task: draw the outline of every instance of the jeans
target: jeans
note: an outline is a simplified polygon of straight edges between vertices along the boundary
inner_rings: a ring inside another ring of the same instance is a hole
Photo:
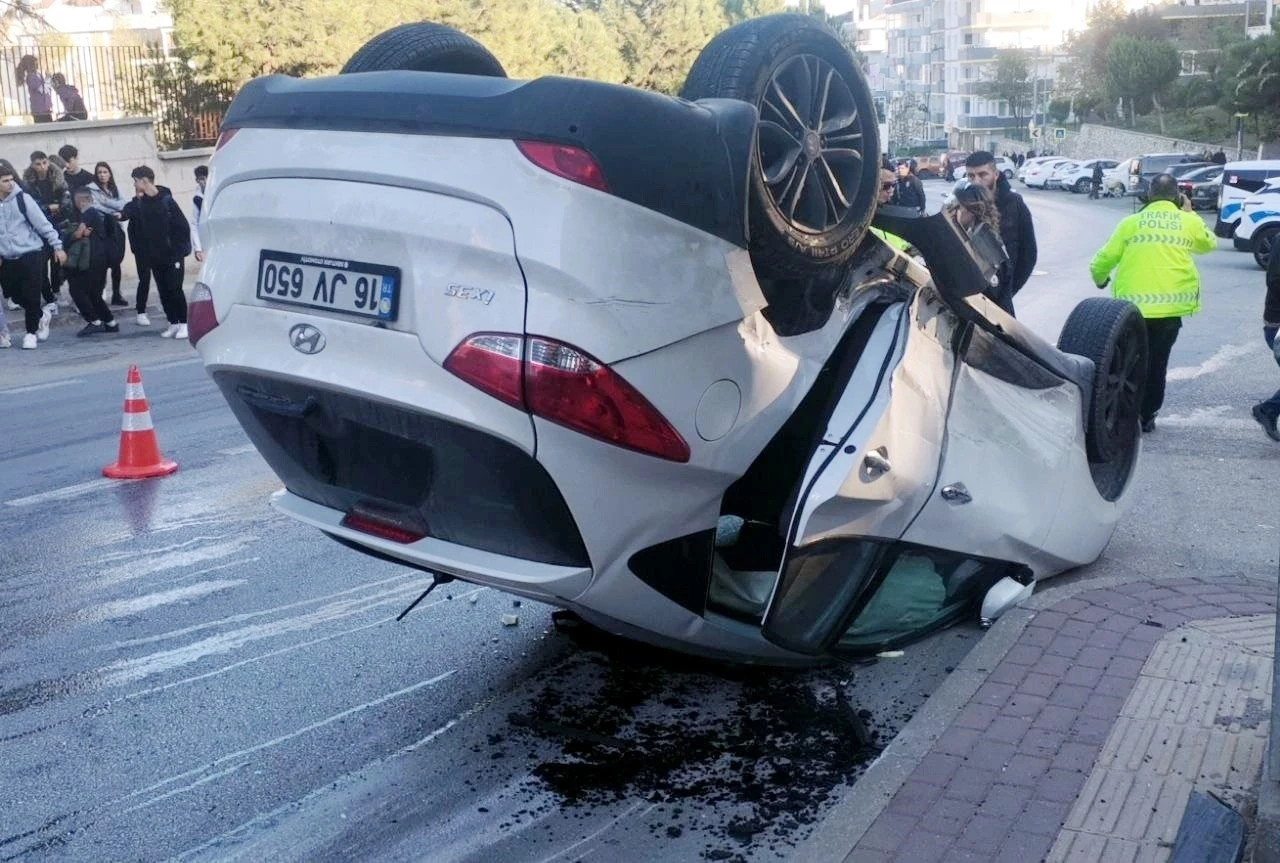
[[[1274,418],[1280,418],[1280,390],[1277,390],[1273,395],[1259,404],[1262,411]],[[1268,347],[1274,349],[1274,344],[1276,337],[1276,330],[1269,328],[1264,328],[1264,338]],[[1275,355],[1276,362],[1280,365],[1280,355]]]
[[[1165,393],[1167,368],[1172,348],[1177,338],[1181,325],[1181,318],[1177,317],[1145,319],[1148,341],[1148,370],[1141,408],[1141,417],[1144,422],[1154,418],[1163,404]]]
[[[41,249],[24,254],[16,259],[6,259],[0,267],[0,283],[3,287],[3,292],[22,306],[25,314],[25,324],[27,333],[36,334],[42,314],[41,294],[47,258],[45,250]]]
[[[185,273],[183,259],[174,262],[162,263],[148,262],[144,264],[154,279],[164,313],[170,324],[187,324],[187,304],[183,287]]]
[[[106,275],[106,270],[103,266],[82,271],[68,271],[69,293],[83,319],[88,323],[94,322],[109,323],[113,322],[113,315],[103,297]]]

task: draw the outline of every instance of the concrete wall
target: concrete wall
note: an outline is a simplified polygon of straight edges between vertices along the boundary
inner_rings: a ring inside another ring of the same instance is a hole
[[[193,171],[197,165],[206,163],[213,152],[212,147],[161,153],[157,151],[152,119],[130,119],[68,122],[14,126],[0,126],[0,157],[9,160],[21,173],[30,163],[30,153],[36,150],[53,153],[66,143],[79,149],[81,165],[91,173],[97,161],[105,161],[111,165],[122,195],[132,197],[133,187],[129,174],[134,167],[146,164],[154,170],[157,183],[168,187],[188,218],[192,219],[192,198],[196,188]],[[122,266],[128,276],[134,275],[132,255],[126,255]]]
[[[1079,134],[1069,134],[1064,144],[1059,149],[1065,155],[1077,158],[1109,157],[1122,159],[1146,153],[1183,152],[1197,154],[1207,151],[1214,152],[1221,146],[1228,159],[1237,159],[1236,147],[1170,138],[1093,124],[1082,124]],[[1263,158],[1280,158],[1280,144],[1264,147]],[[1258,158],[1257,149],[1246,149],[1241,158],[1246,159]]]

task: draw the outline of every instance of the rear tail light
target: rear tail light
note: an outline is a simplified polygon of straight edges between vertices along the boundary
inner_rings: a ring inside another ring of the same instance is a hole
[[[687,443],[665,417],[617,372],[575,347],[544,337],[485,333],[470,336],[451,353],[443,366],[463,380],[505,402],[547,420],[611,444],[672,461],[687,462],[691,454]]]
[[[592,155],[584,149],[570,146],[533,141],[517,141],[516,145],[523,155],[536,165],[556,175],[604,192],[609,192],[602,170]]]
[[[188,335],[190,343],[194,347],[206,335],[218,326],[211,290],[208,285],[197,281],[188,304]]]
[[[394,514],[378,513],[368,511],[358,505],[342,519],[341,526],[399,543],[408,544],[419,541],[428,535],[428,531],[413,519],[408,517],[398,517]]]

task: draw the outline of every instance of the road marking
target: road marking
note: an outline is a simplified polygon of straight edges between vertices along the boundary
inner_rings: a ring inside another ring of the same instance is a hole
[[[1233,345],[1227,345],[1220,348],[1209,358],[1197,366],[1181,367],[1169,369],[1166,375],[1166,381],[1181,381],[1193,379],[1229,368],[1234,367],[1236,360],[1258,351],[1260,346],[1252,342],[1247,344]]]
[[[256,448],[252,443],[240,446],[217,451],[222,455],[233,456],[257,452]]]
[[[165,605],[191,600],[236,587],[247,583],[243,578],[235,580],[216,580],[200,582],[183,587],[149,594],[134,598],[109,602],[77,612],[73,617],[80,622],[97,622],[122,618]]]
[[[6,505],[16,507],[32,506],[52,501],[68,500],[106,487],[113,484],[116,480],[102,478],[8,501]]]
[[[1160,414],[1157,418],[1157,430],[1161,425],[1173,428],[1208,428],[1216,430],[1230,429],[1251,432],[1261,432],[1255,420],[1243,416],[1243,410],[1240,406],[1230,405],[1221,405],[1210,407],[1196,408],[1186,414]]]
[[[73,385],[84,383],[84,379],[68,379],[45,383],[0,390],[0,395],[11,395],[20,394]]]

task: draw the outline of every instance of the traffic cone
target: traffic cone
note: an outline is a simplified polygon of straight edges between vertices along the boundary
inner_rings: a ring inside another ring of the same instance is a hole
[[[117,462],[103,468],[103,474],[109,478],[124,479],[148,478],[168,475],[179,469],[177,464],[162,457],[153,426],[139,371],[136,365],[131,365],[128,370],[121,436]]]

